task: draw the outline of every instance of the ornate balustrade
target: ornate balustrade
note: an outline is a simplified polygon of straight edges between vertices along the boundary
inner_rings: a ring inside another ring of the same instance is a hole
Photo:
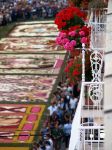
[[[90,94],[91,85],[95,85],[93,86],[95,87],[99,85],[103,88],[104,83],[102,82],[83,82],[81,88],[81,92],[79,101],[75,116],[73,120],[72,127],[70,142],[69,146],[69,150],[93,150],[96,146],[96,149],[100,150],[101,146],[102,147],[104,140],[104,135],[103,116],[103,110],[102,112],[103,106],[103,97],[101,96],[100,98],[96,96],[95,94],[100,95],[99,93],[102,92],[99,90],[98,92],[95,88],[95,92],[91,93]],[[94,96],[94,101],[93,99]],[[100,102],[99,100],[100,99]],[[88,146],[88,149],[87,148]]]
[[[84,58],[82,60],[83,67],[82,68],[83,75],[82,76],[82,81],[81,92],[79,101],[75,116],[73,120],[72,127],[70,142],[69,146],[69,150],[102,150],[103,148],[104,136],[105,136],[104,131],[103,108],[103,100],[104,86],[102,74],[104,58],[105,41],[106,23],[106,14],[107,10],[105,9],[98,12],[92,11],[90,17],[89,24],[91,27],[91,41],[90,46],[91,54],[90,58],[91,64],[91,68],[93,79],[89,82],[85,82],[84,83],[83,76],[87,76],[83,73],[85,67],[84,64],[86,60],[83,60]],[[84,46],[82,49],[83,50]]]

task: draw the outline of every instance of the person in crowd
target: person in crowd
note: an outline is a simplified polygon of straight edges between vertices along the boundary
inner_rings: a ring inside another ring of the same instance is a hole
[[[57,111],[57,109],[58,109],[56,104],[55,101],[52,101],[50,106],[48,108],[50,116],[52,116],[55,111]]]
[[[7,25],[7,22],[5,13],[4,12],[3,17],[2,24],[3,26]]]
[[[69,144],[70,137],[72,124],[71,123],[70,121],[69,121],[65,123],[63,129],[65,142],[65,147],[68,148]]]
[[[50,127],[48,122],[47,124],[43,124],[43,126],[40,132],[40,134],[42,138],[43,140],[45,136],[46,137],[47,134],[50,134]]]
[[[66,83],[60,82],[57,87],[56,91],[53,94],[53,96],[50,104],[47,109],[48,109],[48,114],[46,119],[42,127],[40,132],[41,140],[39,140],[39,146],[38,150],[61,150],[62,148],[63,147],[68,148],[69,144],[70,137],[72,124],[71,123],[74,116],[75,112],[78,102],[78,97],[77,97],[79,94],[80,93],[76,94],[77,92],[78,85],[72,86],[68,83]]]
[[[40,146],[39,143],[35,142],[34,141],[32,150],[40,150]]]
[[[79,97],[80,93],[80,91],[78,87],[78,83],[74,85],[73,88],[73,94],[75,97]]]
[[[50,141],[45,141],[45,150],[51,150],[51,145]]]
[[[73,95],[72,96],[70,99],[70,107],[72,114],[73,114],[76,108],[78,100],[78,98]]]
[[[61,147],[61,143],[63,135],[63,131],[59,126],[59,122],[57,122],[54,127],[51,131],[51,134],[53,139],[55,150],[59,150]]]
[[[66,7],[67,7],[67,2],[65,6],[65,2],[61,3],[57,0],[53,1],[55,0],[45,1],[47,0],[38,1],[40,0],[25,0],[27,1],[19,0],[8,0],[5,2],[0,1],[0,25],[7,25],[7,23],[18,21],[33,19],[44,18],[51,18],[55,17],[58,12],[62,9]]]
[[[1,10],[0,12],[0,25],[2,25],[3,19],[3,14]]]
[[[52,138],[50,134],[47,134],[46,136],[46,140],[49,141],[50,145],[50,150],[54,150],[54,147]]]

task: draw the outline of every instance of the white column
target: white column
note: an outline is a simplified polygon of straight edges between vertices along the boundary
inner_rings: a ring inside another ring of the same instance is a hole
[[[85,45],[86,44],[82,43],[82,82],[85,82]]]
[[[105,76],[104,80],[105,84],[104,91],[104,105],[105,121],[105,135],[106,133],[105,140],[105,150],[112,150],[112,0],[109,0],[108,6],[107,23],[106,37],[106,41],[105,58]]]

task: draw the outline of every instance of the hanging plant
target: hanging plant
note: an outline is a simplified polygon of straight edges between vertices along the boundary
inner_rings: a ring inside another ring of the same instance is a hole
[[[70,83],[75,84],[79,81],[81,80],[82,72],[82,58],[81,51],[83,42],[86,46],[87,47],[89,47],[90,39],[90,32],[91,28],[85,25],[86,16],[84,12],[82,12],[79,8],[71,6],[72,7],[69,7],[60,11],[57,15],[55,21],[55,25],[56,23],[60,32],[56,39],[56,44],[61,46],[69,52],[71,58],[68,60],[67,65],[65,69],[65,70],[67,77],[68,78]],[[86,65],[86,71],[91,66],[89,62],[91,62],[88,60],[85,65]],[[86,52],[86,56],[87,54],[89,52]]]
[[[69,29],[71,30],[66,32],[64,31],[60,32],[56,39],[56,44],[59,45],[63,46],[65,50],[66,48],[66,50],[71,52],[73,51],[77,48],[81,48],[82,47],[82,43],[85,43],[86,45],[86,47],[88,47],[90,42],[90,36],[89,38],[90,32],[90,27],[84,26],[82,28],[78,28],[78,26],[76,30],[76,25],[73,29],[73,27]]]
[[[62,10],[57,14],[55,20],[55,24],[59,27],[57,28],[61,31],[64,30],[68,30],[72,27],[79,26],[77,27],[81,27],[84,26],[86,17],[85,13],[80,10],[79,8],[75,7],[71,7],[73,6],[69,7],[68,7]]]
[[[70,83],[72,84],[76,84],[77,82],[81,80],[82,76],[82,59],[81,52],[80,50],[80,55],[76,56],[74,53],[74,57],[70,59],[67,63],[65,70],[65,72],[67,76],[67,79],[68,77]],[[89,81],[91,81],[92,77],[91,73],[90,56],[91,52],[87,51],[86,50],[85,57],[85,61],[86,59],[85,64],[86,80]]]

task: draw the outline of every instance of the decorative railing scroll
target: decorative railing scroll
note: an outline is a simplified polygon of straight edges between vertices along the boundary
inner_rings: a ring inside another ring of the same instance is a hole
[[[92,71],[92,75],[93,77],[92,82],[101,82],[101,74],[103,62],[103,55],[100,51],[96,51],[96,50],[92,52],[90,58]]]
[[[98,83],[99,82],[103,81],[102,80],[101,78],[102,78],[103,59],[104,51],[105,47],[105,43],[106,27],[106,17],[107,9],[103,9],[96,11],[94,10],[96,9],[92,9],[91,12],[90,21],[89,19],[89,24],[91,27],[91,38],[90,49],[92,49],[90,58],[92,71],[92,75],[93,77],[92,82],[97,82],[95,85],[91,84],[89,88],[89,96],[92,101],[93,101],[94,105],[98,106],[96,105],[99,103],[100,103],[103,97],[103,89],[102,85]]]
[[[92,71],[92,75],[93,77],[92,82],[96,82],[98,83],[96,84],[91,84],[89,88],[89,95],[91,100],[93,101],[94,105],[97,105],[97,103],[100,103],[103,97],[103,89],[102,85],[97,82],[102,82],[101,81],[101,74],[103,62],[103,53],[99,51],[95,50],[96,51],[93,51],[90,57]]]

